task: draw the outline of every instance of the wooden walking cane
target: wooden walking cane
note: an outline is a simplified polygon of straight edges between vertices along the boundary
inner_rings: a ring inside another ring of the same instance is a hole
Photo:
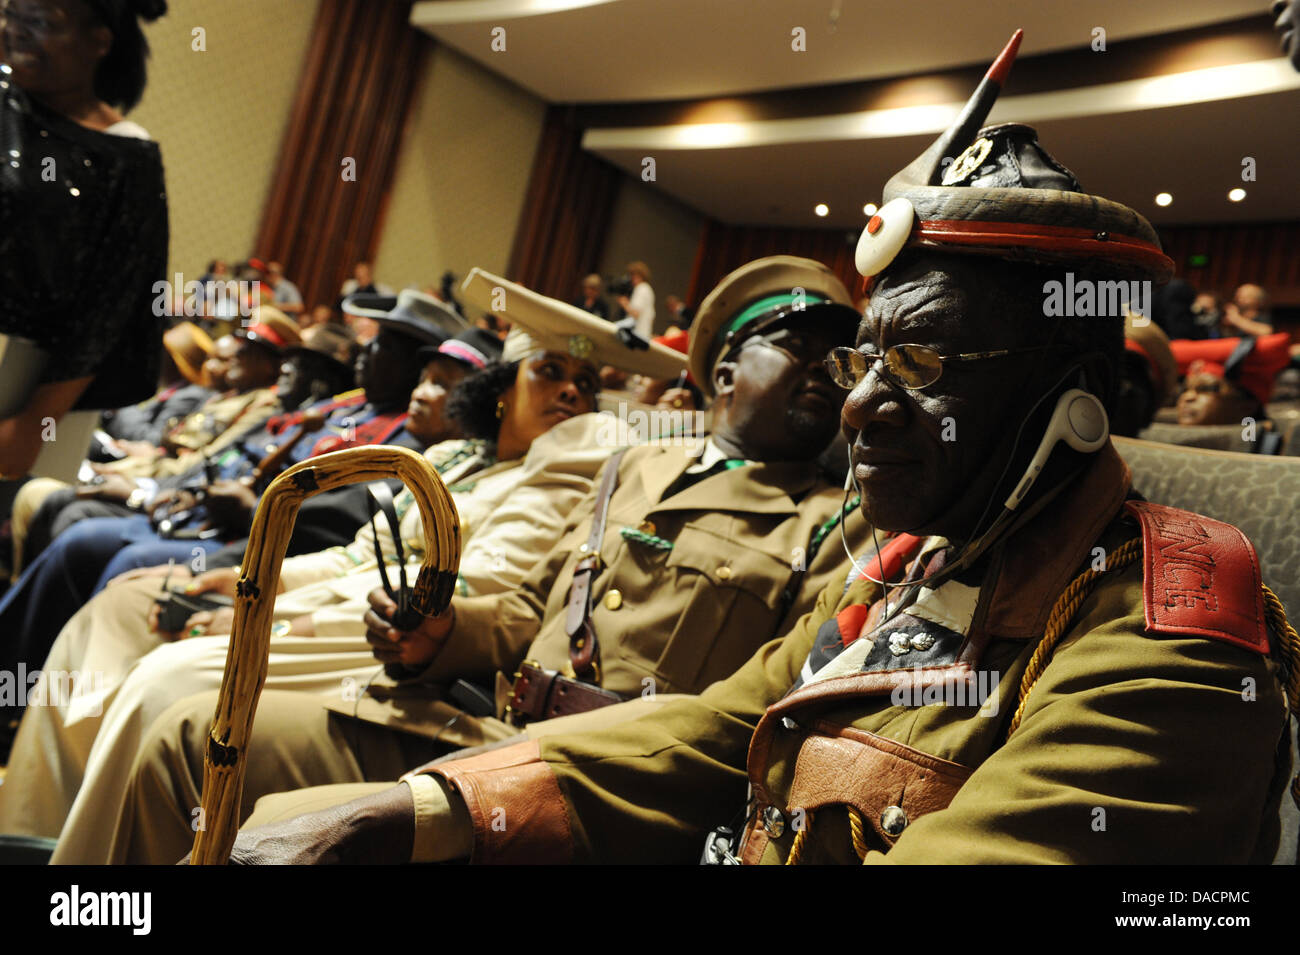
[[[201,821],[193,846],[191,864],[226,864],[235,840],[246,765],[246,748],[256,707],[267,674],[270,633],[281,565],[299,506],[306,497],[344,485],[399,477],[410,488],[420,509],[425,540],[425,557],[412,591],[411,606],[424,616],[441,613],[451,600],[460,558],[460,528],[455,504],[435,470],[422,456],[406,449],[389,446],[372,446],[333,452],[295,465],[276,478],[263,494],[253,524],[237,590],[234,621],[221,688],[205,755]]]

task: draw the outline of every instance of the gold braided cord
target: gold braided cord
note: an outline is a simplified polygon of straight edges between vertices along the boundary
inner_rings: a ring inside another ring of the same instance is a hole
[[[814,813],[806,813],[804,826],[796,832],[790,851],[785,861],[785,865],[798,865],[814,818]]]
[[[1278,650],[1283,672],[1285,696],[1292,714],[1300,713],[1300,636],[1288,620],[1282,603],[1267,585],[1263,585],[1262,589],[1267,619],[1278,641]],[[1296,774],[1291,783],[1290,791],[1295,803],[1300,807],[1300,773]]]
[[[857,810],[851,806],[846,806],[854,850],[860,859],[864,862],[869,850],[865,837],[865,829],[863,819]]]
[[[1068,630],[1071,622],[1097,582],[1104,574],[1121,570],[1138,559],[1142,552],[1142,537],[1137,537],[1128,541],[1106,557],[1106,570],[1098,571],[1090,568],[1072,581],[1058,599],[1051,612],[1043,637],[1031,657],[1019,689],[1017,706],[1009,726],[1008,736],[1019,727],[1030,691],[1045,669],[1056,646]]]

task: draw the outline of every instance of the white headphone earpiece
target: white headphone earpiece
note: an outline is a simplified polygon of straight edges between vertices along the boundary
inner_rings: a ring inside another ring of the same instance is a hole
[[[1042,440],[1022,478],[1003,506],[1008,510],[1015,510],[1036,481],[1057,443],[1063,441],[1075,450],[1086,453],[1098,451],[1105,443],[1109,435],[1108,420],[1103,404],[1094,394],[1075,388],[1067,391],[1059,398]]]

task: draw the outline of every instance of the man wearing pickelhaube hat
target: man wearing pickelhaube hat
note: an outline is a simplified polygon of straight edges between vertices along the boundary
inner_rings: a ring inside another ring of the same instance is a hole
[[[844,581],[840,515],[846,511],[844,489],[827,485],[814,462],[835,434],[842,392],[835,388],[822,359],[829,348],[849,342],[859,319],[841,282],[819,262],[777,255],[748,264],[725,278],[702,306],[688,357],[696,379],[714,396],[712,438],[635,446],[611,462],[572,514],[565,532],[520,588],[504,594],[453,599],[452,611],[405,632],[389,619],[394,606],[382,590],[371,593],[370,641],[391,672],[384,693],[329,705],[362,725],[325,714],[318,698],[291,705],[287,693],[263,693],[258,724],[275,746],[250,745],[249,798],[304,779],[319,783],[393,779],[435,753],[545,731],[557,716],[582,725],[604,725],[653,708],[676,693],[693,693],[730,674],[764,642],[789,629],[827,584]],[[680,376],[687,357],[662,345],[629,350],[610,323],[475,269],[462,288],[468,304],[499,309],[514,324],[506,353],[584,355],[593,368],[608,364],[666,379]],[[134,840],[114,860],[166,861],[160,818],[189,818],[182,804],[199,781],[166,756],[200,744],[187,714],[212,711],[210,692],[179,704],[158,718],[139,751],[122,829]],[[495,712],[467,713],[465,699],[448,691],[458,678],[498,690]],[[845,533],[855,548],[865,547],[870,533],[851,506]],[[187,824],[169,825],[172,848],[193,836]],[[339,759],[340,740],[352,740],[362,760]],[[144,796],[177,793],[165,812]],[[604,511],[604,531],[590,544],[597,508]],[[601,489],[611,468],[617,468],[613,489]]]
[[[1131,499],[1127,469],[1107,439],[1105,410],[1122,344],[1122,315],[1067,320],[1043,315],[1044,284],[1072,271],[1076,281],[1161,280],[1170,268],[1145,220],[1126,208],[1085,193],[1024,126],[979,128],[1008,72],[1018,33],[952,128],[884,189],[886,202],[861,239],[857,265],[876,281],[854,348],[834,348],[827,362],[848,393],[842,417],[864,514],[890,538],[844,585],[833,583],[786,637],[765,646],[732,677],[633,721],[600,732],[551,736],[424,767],[403,787],[240,836],[251,858],[373,860],[470,858],[475,861],[728,861],[797,863],[1266,862],[1278,847],[1278,804],[1286,778],[1286,712],[1278,663],[1295,664],[1295,634],[1262,583],[1252,547],[1236,529],[1208,518]]]

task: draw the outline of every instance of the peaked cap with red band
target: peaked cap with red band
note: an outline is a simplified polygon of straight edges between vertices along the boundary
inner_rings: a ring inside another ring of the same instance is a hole
[[[980,128],[1000,93],[1019,46],[1023,31],[1017,31],[988,71],[955,121],[924,153],[888,181],[883,192],[884,203],[860,236],[855,258],[857,268],[868,279],[881,273],[904,248],[925,247],[952,253],[993,255],[1001,258],[1047,263],[1096,260],[1120,277],[1165,282],[1173,273],[1173,261],[1163,254],[1155,231],[1141,215],[1121,204],[1083,192],[1075,176],[1039,146],[1035,129],[1017,123]]]

